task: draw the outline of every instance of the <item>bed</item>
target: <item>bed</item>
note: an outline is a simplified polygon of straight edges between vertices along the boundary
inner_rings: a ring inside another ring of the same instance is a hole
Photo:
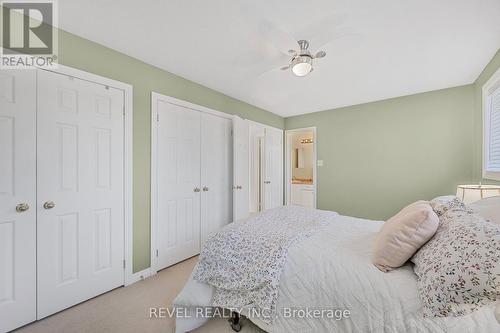
[[[384,222],[336,215],[321,230],[298,242],[289,248],[285,265],[282,272],[277,301],[277,316],[272,325],[252,315],[251,307],[239,309],[241,313],[262,329],[271,333],[298,332],[471,332],[500,332],[500,325],[495,318],[493,306],[487,306],[471,314],[460,317],[434,318],[423,318],[420,301],[417,294],[416,277],[410,263],[389,273],[383,273],[370,263],[373,238]],[[192,275],[174,302],[174,307],[186,309],[188,316],[178,317],[176,321],[176,333],[190,331],[204,324],[208,319],[194,314],[199,307],[213,307],[214,288],[206,284],[196,281]],[[304,311],[308,310],[329,310],[318,316]]]

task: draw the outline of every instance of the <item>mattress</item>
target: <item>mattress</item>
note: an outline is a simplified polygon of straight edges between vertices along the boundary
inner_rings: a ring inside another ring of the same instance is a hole
[[[287,261],[282,274],[277,304],[278,316],[272,325],[266,325],[251,308],[241,309],[242,313],[263,330],[272,333],[299,332],[445,332],[500,332],[500,325],[495,319],[493,306],[485,307],[471,314],[461,317],[435,318],[423,318],[421,304],[417,294],[416,277],[410,263],[389,273],[382,273],[370,263],[373,238],[384,222],[374,221],[339,215],[337,218],[319,232],[289,249]],[[212,306],[213,287],[197,282],[190,277],[185,287],[173,302],[176,308],[185,308],[191,315],[176,319],[176,332],[186,332],[202,325],[208,319],[196,315],[196,308]]]

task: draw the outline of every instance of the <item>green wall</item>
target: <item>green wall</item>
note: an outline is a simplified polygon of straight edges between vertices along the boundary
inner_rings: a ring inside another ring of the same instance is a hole
[[[316,126],[318,159],[324,161],[324,166],[318,168],[318,208],[337,211],[342,214],[374,219],[386,219],[406,205],[419,199],[430,199],[439,195],[455,193],[457,183],[471,182],[473,161],[474,113],[474,85],[458,87],[331,110],[286,118],[285,123],[286,129]]]
[[[280,128],[285,127],[283,118],[182,78],[103,46],[60,30],[59,37],[59,63],[124,82],[132,84],[134,89],[133,98],[134,115],[133,120],[133,167],[134,181],[133,206],[134,210],[133,265],[134,273],[150,266],[150,139],[151,134],[150,121],[150,97],[151,91],[157,92],[224,112],[232,114]]]
[[[500,49],[499,49],[488,65],[487,65],[474,84],[475,94],[475,106],[474,113],[475,119],[474,128],[475,132],[474,143],[474,166],[473,173],[475,182],[481,181],[487,184],[500,184],[500,182],[496,182],[491,180],[482,179],[482,148],[483,136],[482,129],[483,125],[482,96],[482,87],[500,67]]]

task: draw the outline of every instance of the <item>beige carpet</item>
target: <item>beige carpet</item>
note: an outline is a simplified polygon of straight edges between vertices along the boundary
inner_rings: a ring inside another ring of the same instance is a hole
[[[173,300],[182,288],[190,274],[198,258],[193,258],[161,271],[156,275],[143,281],[138,282],[126,288],[119,288],[41,320],[23,327],[15,331],[21,333],[48,333],[69,332],[73,333],[94,332],[135,332],[161,332],[170,333],[175,331],[175,320],[170,318],[160,319],[149,319],[149,307],[170,307]],[[216,333],[233,332],[225,319],[213,319],[194,332],[201,333]],[[263,332],[250,322],[245,320],[241,332],[247,333],[256,332]]]

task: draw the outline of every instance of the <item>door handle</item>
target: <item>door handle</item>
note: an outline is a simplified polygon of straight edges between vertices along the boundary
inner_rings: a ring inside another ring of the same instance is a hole
[[[270,181],[264,181],[265,184],[270,184],[272,182]]]
[[[200,188],[196,187],[196,189],[195,187],[193,191],[196,192],[200,192]]]
[[[242,189],[242,186],[238,185],[237,186],[236,185],[237,189]]]
[[[29,205],[26,203],[21,203],[16,206],[16,211],[20,213],[23,212],[27,211],[29,209]]]
[[[203,192],[204,190],[205,192],[210,190],[209,189],[207,186],[204,186],[203,188]]]
[[[55,203],[52,201],[48,201],[44,203],[43,207],[46,209],[51,209],[55,207]]]

